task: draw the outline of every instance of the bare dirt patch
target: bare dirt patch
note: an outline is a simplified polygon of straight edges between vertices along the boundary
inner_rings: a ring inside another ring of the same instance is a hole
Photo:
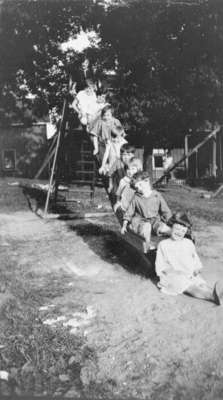
[[[223,387],[222,337],[223,321],[223,309],[207,302],[196,300],[186,296],[170,297],[160,293],[145,266],[140,263],[140,258],[114,234],[118,226],[113,217],[85,220],[42,220],[22,206],[22,211],[13,212],[12,208],[0,216],[1,246],[1,290],[0,297],[1,329],[0,369],[10,373],[10,382],[1,382],[1,393],[34,394],[50,394],[98,396],[135,396],[139,398],[162,399],[221,399]],[[207,211],[194,192],[184,192],[180,189],[175,189],[166,196],[177,207],[181,204],[196,208],[194,222],[199,253],[205,265],[204,276],[212,283],[217,279],[223,279],[222,265],[223,251],[222,240],[223,228],[218,224],[204,218]],[[18,207],[21,194],[19,188],[16,197]],[[222,209],[218,203],[216,213]],[[204,215],[199,209],[204,209]]]

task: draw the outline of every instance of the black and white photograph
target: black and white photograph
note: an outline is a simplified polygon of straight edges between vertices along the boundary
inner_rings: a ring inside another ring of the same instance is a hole
[[[0,0],[0,399],[157,400],[223,400],[223,81],[223,0]]]

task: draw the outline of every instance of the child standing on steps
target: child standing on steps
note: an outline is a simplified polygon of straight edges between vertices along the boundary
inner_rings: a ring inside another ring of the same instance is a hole
[[[133,176],[132,181],[133,187],[135,188],[136,192],[123,218],[123,225],[121,231],[122,234],[126,234],[128,223],[131,229],[136,233],[142,236],[145,240],[144,252],[147,253],[150,248],[151,233],[158,235],[170,233],[170,229],[166,223],[171,216],[171,212],[164,198],[156,191],[152,189],[148,172],[138,172]]]
[[[223,301],[223,284],[218,281],[212,289],[201,276],[200,272],[203,267],[201,262],[198,256],[193,241],[184,237],[191,228],[192,224],[187,214],[182,212],[178,212],[171,218],[169,222],[172,226],[170,238],[161,241],[158,246],[156,260],[156,272],[160,280],[158,286],[162,292],[171,295],[175,295],[183,293],[187,294],[196,298],[212,301],[219,305],[221,305]]]

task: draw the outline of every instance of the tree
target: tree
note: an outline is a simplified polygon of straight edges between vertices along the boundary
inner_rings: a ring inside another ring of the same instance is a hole
[[[117,108],[135,140],[152,145],[179,145],[188,129],[194,129],[203,125],[207,119],[213,124],[217,120],[220,124],[222,120],[223,94],[222,90],[223,74],[223,61],[221,49],[223,44],[223,27],[221,22],[223,15],[223,6],[220,1],[206,2],[168,2],[154,2],[149,4],[147,0],[140,0],[117,7],[111,7],[103,21],[100,31],[104,48],[110,58],[110,63],[117,70],[116,97]]]
[[[34,109],[41,115],[54,105],[60,112],[69,74],[71,73],[74,80],[81,81],[81,64],[86,57],[90,63],[90,68],[98,79],[105,77],[107,69],[115,71],[115,78],[112,83],[113,95],[110,100],[114,105],[117,115],[124,123],[129,135],[129,139],[138,144],[149,146],[182,146],[182,139],[187,132],[202,126],[208,121],[210,126],[217,122],[222,123],[223,94],[222,90],[223,74],[223,55],[221,50],[223,42],[223,5],[221,0],[206,1],[198,0],[165,0],[161,1],[135,0],[115,0],[109,3],[101,0],[61,0],[61,2],[21,0],[10,2],[4,0],[1,9],[0,54],[0,76],[2,115],[11,115],[14,108],[14,118],[22,117],[23,109],[16,107],[18,97],[31,108],[30,102],[26,94],[30,92],[35,95]],[[101,42],[99,48],[90,48],[80,55],[72,51],[62,52],[60,44],[78,33],[82,29],[94,29],[100,34]]]
[[[2,3],[0,16],[1,20],[0,41],[0,49],[1,59],[0,63],[1,117],[21,117],[18,106],[18,98],[22,101],[24,106],[31,107],[31,101],[27,96],[30,92],[36,96],[34,107],[40,114],[44,115],[49,107],[55,106],[60,110],[62,106],[63,95],[67,85],[69,73],[79,71],[83,57],[74,52],[62,52],[60,44],[69,39],[70,36],[74,36],[83,28],[95,26],[95,12],[99,15],[100,7],[91,0],[62,0],[58,2],[43,0],[39,1],[25,0],[16,0],[10,3],[6,0]]]

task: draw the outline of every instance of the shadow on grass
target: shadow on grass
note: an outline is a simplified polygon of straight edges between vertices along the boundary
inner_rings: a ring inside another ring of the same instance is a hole
[[[150,256],[146,256],[129,244],[114,231],[101,225],[84,221],[83,222],[79,222],[84,216],[85,209],[82,204],[77,204],[75,212],[70,211],[68,206],[66,204],[60,205],[51,203],[51,211],[54,212],[67,215],[62,215],[58,219],[66,221],[69,229],[77,233],[91,249],[96,254],[103,260],[112,264],[119,264],[130,273],[139,275],[150,279],[155,282],[157,281],[154,264],[155,264],[155,252],[151,252]],[[46,194],[38,189],[34,189],[30,188],[23,188],[23,193],[27,200],[29,208],[34,212],[37,212],[38,208],[44,208],[46,198]],[[107,221],[109,225],[112,221]]]
[[[92,207],[92,201],[82,202],[73,200],[73,202],[69,204],[65,202],[63,195],[58,195],[58,199],[56,203],[53,195],[50,200],[48,208],[48,212],[51,213],[62,214],[56,219],[65,221],[68,220],[74,220],[79,219],[77,220],[84,219],[86,211],[91,211]],[[38,215],[38,210],[44,210],[47,196],[47,192],[37,188],[27,187],[29,186],[23,186],[22,189],[23,194],[27,202],[28,207],[30,210]]]
[[[78,234],[90,248],[96,254],[103,260],[112,264],[119,264],[130,273],[137,274],[150,279],[156,283],[156,278],[154,265],[155,263],[155,252],[151,252],[150,256],[147,257],[142,253],[137,250],[123,239],[119,237],[117,233],[100,225],[87,222],[83,223],[76,223],[73,225],[68,225],[70,230]]]
[[[36,213],[39,208],[44,208],[47,193],[35,188],[26,187],[22,187],[22,190],[23,194],[27,201],[28,206],[31,211]]]

